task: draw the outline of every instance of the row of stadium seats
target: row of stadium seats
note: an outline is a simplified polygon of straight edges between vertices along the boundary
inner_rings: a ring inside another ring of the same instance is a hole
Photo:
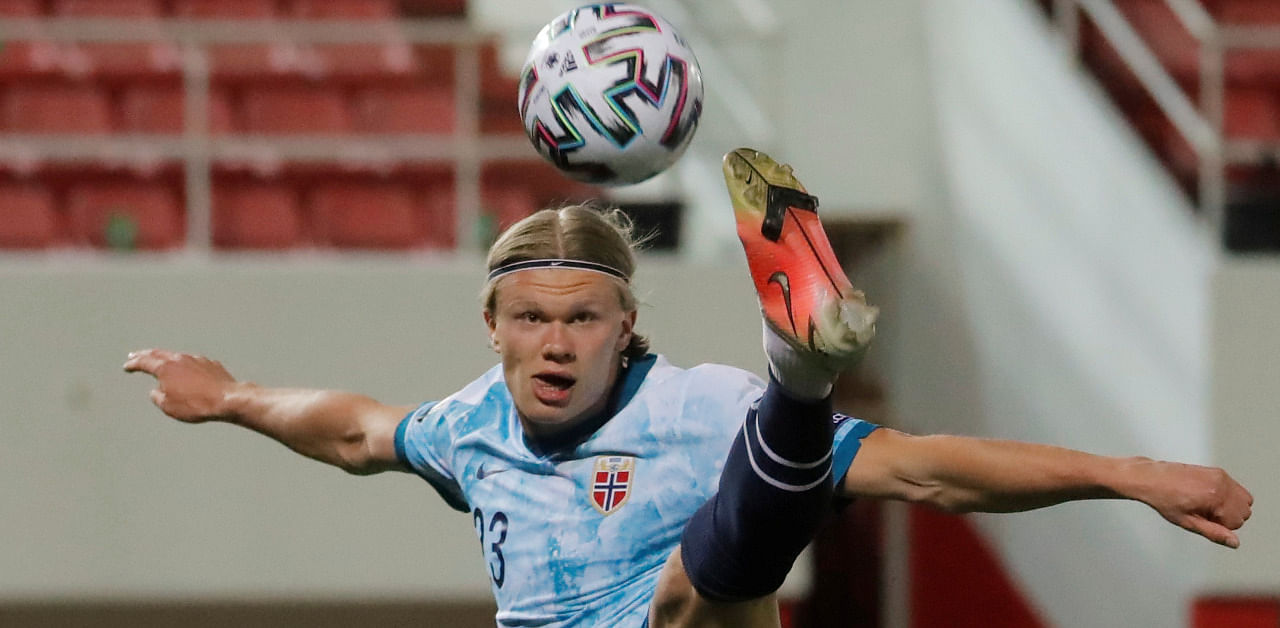
[[[162,17],[223,20],[246,19],[337,20],[362,22],[369,28],[386,30],[379,44],[324,45],[296,43],[280,34],[257,44],[211,46],[211,70],[215,79],[267,78],[282,75],[367,81],[427,74],[429,78],[448,80],[453,68],[451,51],[445,46],[410,46],[398,40],[394,19],[407,16],[460,17],[465,11],[465,0],[18,0],[0,0],[0,17],[31,17],[115,18],[145,21]],[[61,44],[42,40],[39,28],[22,39],[15,39],[0,48],[0,78],[25,78],[54,75],[111,79],[177,74],[181,67],[180,51],[174,43],[89,43]]]
[[[211,77],[215,83],[230,84],[274,81],[279,79],[320,80],[357,84],[404,82],[419,80],[452,82],[454,73],[454,51],[448,45],[412,45],[401,42],[374,44],[307,44],[291,42],[278,35],[272,44],[215,44],[207,49]],[[109,85],[132,81],[178,79],[182,68],[181,52],[177,44],[170,42],[142,43],[56,43],[33,37],[28,40],[13,40],[0,49],[0,81],[18,82],[36,79],[62,78],[94,81]]]
[[[213,246],[224,249],[286,249],[304,247],[330,247],[346,249],[452,249],[457,243],[454,191],[449,181],[367,180],[324,181],[298,187],[277,181],[246,180],[216,183],[212,195]],[[164,180],[113,177],[74,183],[61,187],[33,182],[0,182],[0,198],[4,199],[4,219],[0,221],[0,249],[32,249],[66,245],[116,249],[162,250],[181,246],[185,238],[185,217],[181,187]],[[483,192],[486,214],[497,224],[507,225],[539,208],[533,193],[521,187],[503,186]]]
[[[324,72],[303,71],[284,62],[269,61],[282,44],[214,47],[215,71],[211,88],[211,119],[215,132],[444,132],[454,128],[454,48],[442,45],[407,46],[412,62],[400,69],[387,53],[401,46],[347,45],[301,47],[323,52],[334,62],[323,64]],[[170,132],[175,113],[181,119],[182,85],[177,73],[149,74],[130,64],[141,59],[155,59],[150,53],[122,54],[120,49],[154,47],[150,44],[97,44],[111,61],[94,67],[106,73],[87,75],[67,71],[38,50],[51,44],[20,42],[0,48],[0,132],[78,132],[87,127],[93,132]],[[479,48],[480,128],[485,133],[522,133],[513,103],[519,80],[502,73],[493,43]],[[62,126],[56,118],[32,109],[69,110],[86,120]],[[133,111],[156,111],[168,122],[139,121]],[[289,121],[283,130],[271,120],[282,116]],[[83,52],[83,44],[70,47]]]
[[[1273,0],[1200,0],[1205,7],[1215,19],[1224,24],[1260,24],[1267,23],[1280,25],[1280,6]]]
[[[119,18],[155,22],[159,39],[152,42],[100,43],[43,41],[39,24],[22,39],[0,44],[0,143],[13,134],[48,134],[65,138],[84,135],[87,148],[95,139],[118,134],[180,134],[184,128],[184,92],[180,51],[176,41],[165,41],[163,19],[262,20],[280,25],[280,35],[259,43],[210,44],[209,127],[212,134],[380,136],[410,133],[449,134],[457,129],[456,64],[460,50],[449,44],[410,44],[399,39],[396,20],[408,17],[462,17],[464,0],[0,0],[0,18]],[[213,163],[212,242],[219,249],[369,248],[382,249],[449,249],[458,245],[455,183],[449,163],[345,164],[338,146],[331,163],[292,162],[263,155],[270,165],[220,161]],[[34,148],[30,158],[11,151],[14,162],[0,163],[0,250],[81,247],[158,250],[180,248],[186,240],[187,204],[180,162],[130,163],[128,173],[112,162],[46,159]],[[539,160],[484,163],[481,178],[481,224],[507,224],[544,205],[591,198],[595,190],[569,181]],[[489,135],[523,133],[513,104],[517,81],[500,70],[494,43],[480,46],[480,133]],[[292,41],[284,35],[286,20],[351,19],[387,35],[370,44],[320,44]]]
[[[332,134],[451,133],[456,126],[455,93],[447,88],[428,85],[384,86],[348,90],[322,85],[300,85],[289,87],[262,87],[240,90],[212,89],[208,106],[210,131],[215,134],[242,133],[269,134]],[[137,85],[113,92],[78,83],[19,84],[0,90],[0,131],[15,133],[86,134],[130,133],[179,134],[184,128],[184,91],[180,85]],[[511,121],[483,122],[485,131],[511,130]],[[505,115],[515,119],[514,105]]]
[[[427,166],[381,175],[318,167],[266,178],[235,170],[219,169],[213,174],[212,215],[214,247],[226,249],[280,249],[316,247],[394,249],[420,248],[451,249],[458,244],[455,182],[451,169],[441,166]],[[72,170],[50,170],[37,177],[0,177],[0,249],[35,249],[70,245],[112,248],[165,249],[181,246],[185,238],[185,204],[181,172],[169,167],[148,178],[105,169],[79,168]],[[511,160],[486,162],[480,171],[481,213],[497,227],[504,227],[541,207],[588,200],[597,196],[595,188],[568,180],[542,161]]]
[[[383,20],[406,16],[462,16],[465,12],[466,0],[0,0],[0,17],[39,17],[50,16],[73,17],[150,18],[166,17],[234,19],[266,19],[278,17],[297,19],[348,19]]]

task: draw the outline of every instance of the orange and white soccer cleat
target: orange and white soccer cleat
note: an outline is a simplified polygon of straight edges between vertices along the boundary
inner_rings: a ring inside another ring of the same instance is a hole
[[[817,216],[817,201],[795,177],[789,165],[781,165],[764,153],[742,147],[724,155],[723,172],[735,214],[739,238],[743,245],[766,324],[798,352],[815,356],[823,367],[834,373],[858,362],[874,334],[878,309],[867,304],[861,291],[856,290],[843,272]]]

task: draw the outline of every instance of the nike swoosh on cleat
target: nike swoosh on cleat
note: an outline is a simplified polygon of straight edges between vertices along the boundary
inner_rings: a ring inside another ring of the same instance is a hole
[[[782,291],[784,302],[788,316],[788,320],[791,325],[793,334],[798,334],[794,318],[789,278],[785,271],[775,271],[770,277],[767,283],[773,283],[778,285]]]

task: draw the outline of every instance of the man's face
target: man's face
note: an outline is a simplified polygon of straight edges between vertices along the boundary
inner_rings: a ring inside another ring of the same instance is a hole
[[[629,343],[636,313],[623,311],[617,281],[600,273],[573,269],[540,269],[517,272],[499,279],[493,311],[484,313],[494,347],[502,357],[505,379],[526,432],[543,435],[556,433],[604,410],[620,367],[620,353]]]

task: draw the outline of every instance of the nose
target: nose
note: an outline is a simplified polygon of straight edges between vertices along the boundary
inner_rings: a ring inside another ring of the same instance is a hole
[[[542,352],[543,359],[561,364],[573,361],[575,356],[568,331],[563,323],[556,321],[547,326]]]

